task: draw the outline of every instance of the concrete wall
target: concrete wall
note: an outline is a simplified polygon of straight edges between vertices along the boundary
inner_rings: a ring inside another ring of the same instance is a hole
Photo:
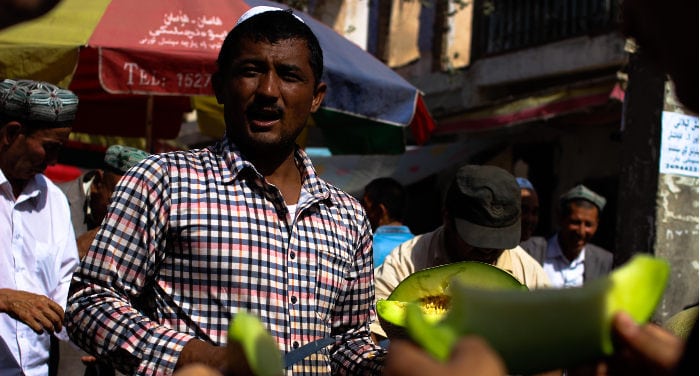
[[[629,80],[624,117],[624,131],[622,135],[622,168],[620,179],[617,236],[618,251],[615,256],[616,264],[624,263],[636,253],[649,253],[668,260],[671,267],[671,273],[667,289],[653,319],[661,323],[688,305],[698,303],[698,178],[659,173],[659,166],[661,142],[661,113],[663,109],[677,111],[665,87],[665,78],[641,52],[630,55]]]
[[[664,321],[684,307],[698,302],[698,250],[700,246],[698,240],[699,235],[698,228],[698,178],[664,174],[660,174],[657,198],[657,208],[656,241],[654,245],[655,255],[668,260],[671,265],[671,272],[667,289],[655,318]]]
[[[624,41],[618,34],[607,34],[594,37],[579,37],[538,47],[477,60],[469,68],[452,73],[436,72],[405,77],[412,83],[424,92],[426,103],[435,117],[446,116],[493,103],[493,101],[507,97],[498,88],[509,85],[561,76],[572,75],[609,68],[620,67],[625,63],[627,57],[624,51]],[[491,91],[499,91],[495,95]]]

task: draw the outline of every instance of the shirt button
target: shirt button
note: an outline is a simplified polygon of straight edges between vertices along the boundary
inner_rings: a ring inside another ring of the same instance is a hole
[[[296,253],[292,251],[291,253],[290,251],[290,257],[291,259],[295,259],[296,254],[294,254]]]
[[[298,341],[294,341],[293,344],[293,348],[296,349],[300,347],[300,345]]]
[[[291,298],[291,302],[292,304],[296,304],[297,300],[297,297],[296,296],[292,296]]]

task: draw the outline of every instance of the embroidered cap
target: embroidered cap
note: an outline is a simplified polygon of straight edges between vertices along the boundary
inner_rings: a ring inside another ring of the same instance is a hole
[[[583,185],[579,184],[571,189],[567,192],[560,196],[560,204],[564,204],[569,201],[576,199],[583,199],[588,201],[592,203],[602,212],[603,209],[606,203],[606,199],[602,196],[596,193]]]
[[[281,8],[270,6],[255,6],[250,9],[243,14],[236,22],[235,26],[237,26],[241,23],[252,17],[266,12],[277,11],[283,11],[288,12],[301,22],[305,23],[300,17],[292,13],[291,9],[285,10]]]
[[[128,171],[132,167],[142,160],[148,157],[149,153],[137,148],[120,145],[111,145],[106,151],[104,159],[105,167],[112,170],[116,173],[122,175]]]
[[[0,115],[6,120],[26,121],[43,123],[48,127],[67,127],[74,121],[78,107],[78,97],[71,91],[46,82],[20,79],[19,80],[5,79],[0,82]]]

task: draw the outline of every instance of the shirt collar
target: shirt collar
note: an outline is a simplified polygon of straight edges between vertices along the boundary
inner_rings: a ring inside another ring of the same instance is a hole
[[[0,188],[7,194],[17,203],[31,199],[35,202],[42,194],[46,195],[47,187],[46,177],[42,174],[36,174],[29,180],[18,198],[15,199],[13,189],[10,182],[0,169]]]
[[[230,183],[241,174],[247,171],[256,175],[262,179],[262,175],[258,172],[252,162],[244,158],[238,147],[226,137],[212,146],[212,152],[223,157],[221,169],[222,170],[221,183],[226,184]],[[324,200],[330,198],[330,191],[327,183],[318,176],[309,157],[298,145],[295,149],[295,161],[302,174],[302,190],[306,190],[316,200]]]
[[[377,228],[375,232],[376,234],[382,233],[389,234],[387,233],[392,233],[411,234],[410,230],[407,226],[399,225],[385,225],[377,227]]]

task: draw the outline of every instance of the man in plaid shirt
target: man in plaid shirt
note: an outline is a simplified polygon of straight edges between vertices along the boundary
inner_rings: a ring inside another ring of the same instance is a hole
[[[80,268],[75,273],[65,323],[72,339],[88,352],[108,362],[124,373],[144,375],[170,374],[178,368],[191,363],[203,363],[220,369],[237,356],[226,352],[227,328],[231,317],[242,310],[257,314],[285,353],[316,340],[331,336],[335,342],[286,369],[286,374],[380,374],[385,352],[370,340],[368,326],[373,317],[374,284],[370,226],[361,206],[355,199],[319,178],[306,154],[295,143],[310,114],[319,108],[327,87],[320,81],[323,67],[322,51],[316,38],[301,19],[287,11],[253,8],[238,21],[223,43],[213,84],[218,101],[223,104],[227,128],[225,139],[209,148],[151,156],[129,170],[116,188],[108,214]],[[233,372],[247,371],[236,363]]]

